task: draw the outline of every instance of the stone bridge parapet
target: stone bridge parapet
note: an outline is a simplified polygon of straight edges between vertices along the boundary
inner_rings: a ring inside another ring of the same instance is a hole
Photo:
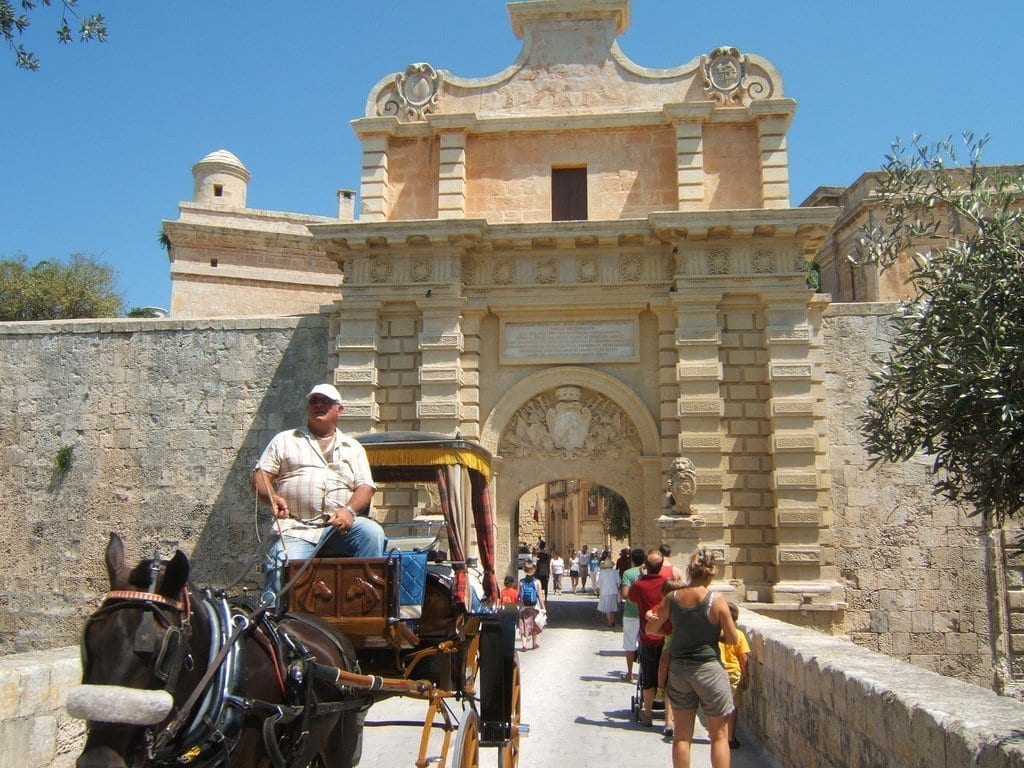
[[[884,765],[893,768],[951,768],[971,765],[998,768],[1024,766],[1024,703],[980,687],[939,675],[860,647],[848,641],[742,610],[739,624],[746,633],[751,646],[751,685],[741,717],[781,768],[810,765],[840,768],[861,768]]]

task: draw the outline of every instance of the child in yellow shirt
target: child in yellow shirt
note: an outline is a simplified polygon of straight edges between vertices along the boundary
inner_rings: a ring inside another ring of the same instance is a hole
[[[734,750],[741,745],[735,735],[738,708],[742,705],[744,692],[749,684],[749,679],[747,667],[747,657],[750,652],[750,648],[744,633],[737,626],[738,643],[730,645],[720,643],[720,655],[722,663],[729,677],[733,695],[734,709],[729,717],[728,728],[729,747]],[[730,601],[728,605],[734,623],[738,618],[738,606]]]

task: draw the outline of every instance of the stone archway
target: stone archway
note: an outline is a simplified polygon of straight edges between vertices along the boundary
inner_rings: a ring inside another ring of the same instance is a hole
[[[509,389],[484,422],[480,442],[497,457],[497,478],[494,504],[502,519],[524,493],[540,484],[566,478],[578,478],[609,487],[623,497],[630,509],[632,536],[638,541],[660,541],[660,532],[655,522],[662,510],[663,493],[658,431],[655,421],[638,396],[619,381],[607,375],[584,368],[567,366],[552,368],[526,378]]]

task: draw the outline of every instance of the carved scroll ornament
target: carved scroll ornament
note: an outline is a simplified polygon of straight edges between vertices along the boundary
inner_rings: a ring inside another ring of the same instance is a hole
[[[393,82],[382,89],[377,100],[379,116],[396,116],[401,120],[408,122],[424,121],[426,115],[432,112],[436,106],[442,81],[441,73],[435,71],[431,65],[426,63],[415,63],[408,66],[404,73],[396,75]]]

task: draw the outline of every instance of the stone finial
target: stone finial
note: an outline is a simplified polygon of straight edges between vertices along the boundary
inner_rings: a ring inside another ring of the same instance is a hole
[[[665,513],[672,515],[691,516],[695,511],[692,506],[692,499],[696,492],[696,469],[694,464],[690,459],[680,456],[673,461],[669,473],[668,490],[665,503]]]
[[[221,149],[207,155],[192,167],[194,182],[194,202],[198,203],[220,205],[236,208],[246,208],[247,185],[252,175],[237,157],[229,151]]]

